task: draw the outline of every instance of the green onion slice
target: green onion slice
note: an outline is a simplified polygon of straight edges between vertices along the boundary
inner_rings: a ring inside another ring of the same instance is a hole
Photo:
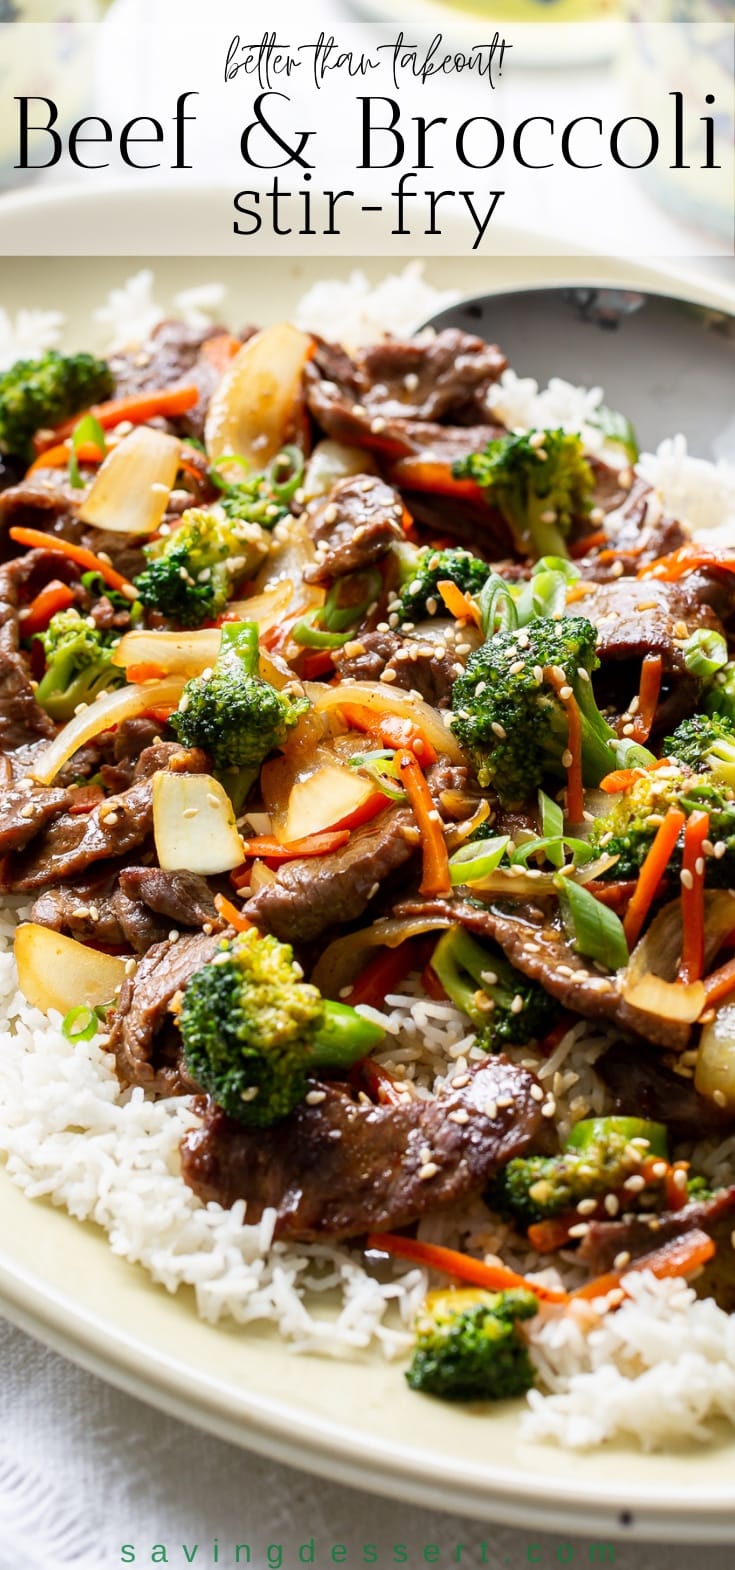
[[[700,628],[689,637],[683,646],[682,653],[687,670],[697,678],[709,679],[728,663],[728,651],[726,639],[716,631]]]
[[[268,482],[274,497],[284,505],[288,505],[303,482],[305,470],[303,453],[296,445],[286,445],[273,459],[267,473]]]
[[[72,487],[78,489],[83,487],[85,483],[80,473],[77,455],[83,445],[94,445],[104,457],[107,450],[105,434],[100,422],[89,412],[79,420],[74,427],[71,438],[71,450],[69,460],[69,479]]]
[[[622,922],[614,912],[599,901],[582,885],[573,883],[564,876],[557,875],[554,881],[558,893],[562,918],[567,933],[579,953],[602,964],[609,970],[620,970],[628,964],[629,952]]]
[[[509,845],[509,836],[505,835],[490,839],[472,842],[461,846],[449,859],[450,878],[453,885],[465,885],[481,879],[495,871],[498,867]]]
[[[509,856],[510,865],[527,865],[531,858],[542,852],[554,867],[560,868],[564,863],[564,849],[571,850],[576,867],[590,862],[595,854],[587,842],[572,836],[554,835],[545,837],[534,837],[516,848]]]
[[[97,1010],[85,1004],[73,1007],[64,1018],[61,1028],[65,1039],[71,1043],[91,1040],[97,1033],[100,1027],[100,1019]]]
[[[382,588],[382,577],[375,567],[347,574],[337,580],[329,590],[324,604],[319,613],[320,623],[331,632],[343,632],[357,625],[372,604],[378,599]]]
[[[487,638],[497,631],[512,631],[519,625],[516,604],[509,586],[499,574],[490,572],[480,592],[476,597],[476,602],[480,611],[483,629]]]
[[[319,628],[313,623],[318,612],[312,611],[295,624],[290,635],[294,641],[304,647],[315,649],[335,649],[341,647],[350,640],[350,633],[333,633]]]
[[[406,802],[406,793],[397,783],[399,777],[398,770],[395,764],[393,751],[383,750],[354,754],[349,761],[349,766],[364,772],[378,784],[382,792],[392,800],[398,802]]]

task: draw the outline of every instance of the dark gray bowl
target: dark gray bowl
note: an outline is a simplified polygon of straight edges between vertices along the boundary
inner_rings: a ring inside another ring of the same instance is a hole
[[[553,375],[587,387],[602,385],[606,403],[630,417],[643,449],[652,450],[664,437],[684,432],[691,452],[701,457],[735,459],[735,315],[663,295],[589,285],[521,290],[467,299],[431,318],[430,325],[459,327],[500,344],[518,375],[533,376],[542,387]]]

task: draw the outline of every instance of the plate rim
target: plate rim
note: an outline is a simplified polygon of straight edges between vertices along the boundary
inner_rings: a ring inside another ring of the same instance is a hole
[[[625,1482],[625,1507],[634,1512],[631,1524],[621,1521],[620,1482],[595,1479],[593,1486],[574,1484],[574,1454],[569,1455],[571,1480],[554,1475],[544,1484],[543,1474],[493,1466],[490,1474],[444,1458],[442,1467],[408,1443],[360,1431],[356,1424],[343,1425],[321,1414],[306,1416],[278,1396],[226,1387],[217,1376],[203,1368],[193,1369],[132,1333],[112,1327],[95,1311],[17,1260],[0,1246],[0,1308],[11,1322],[111,1384],[183,1421],[282,1463],[381,1495],[527,1528],[605,1533],[612,1538],[728,1544],[735,1540],[735,1494],[697,1487],[697,1497],[673,1495],[658,1484]],[[674,270],[648,264],[645,269],[664,296],[685,298],[735,313],[735,297],[718,281],[677,276]],[[600,287],[607,281],[604,258],[579,258]],[[325,269],[347,270],[351,258],[324,258]],[[97,1228],[99,1247],[110,1250],[105,1234]],[[165,1289],[146,1276],[146,1285],[161,1295]],[[74,1228],[80,1224],[61,1210],[61,1219]],[[0,1180],[12,1184],[9,1174],[0,1167]],[[33,192],[35,202],[44,206],[44,194]],[[557,277],[547,287],[568,287]],[[544,287],[531,283],[519,285],[519,290]],[[186,1375],[186,1398],[178,1394]],[[633,276],[642,270],[631,262]]]

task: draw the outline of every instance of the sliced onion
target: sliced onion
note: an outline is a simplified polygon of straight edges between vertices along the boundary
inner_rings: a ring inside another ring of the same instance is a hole
[[[221,632],[215,627],[189,632],[177,632],[133,630],[123,636],[116,648],[113,657],[113,664],[126,670],[142,665],[154,665],[167,675],[180,675],[188,679],[215,663],[220,648]]]
[[[157,531],[166,510],[179,466],[181,443],[177,437],[140,425],[108,453],[96,475],[79,511],[81,520],[107,531],[135,535],[147,535]]]
[[[375,714],[397,714],[415,724],[437,752],[456,762],[463,762],[463,753],[451,732],[442,722],[439,712],[422,700],[403,690],[367,681],[346,681],[335,687],[325,686],[314,683],[306,684],[308,694],[317,713],[337,710],[346,703],[359,705]]]
[[[704,1026],[701,1034],[694,1081],[695,1089],[720,1107],[731,1111],[735,1109],[735,1001],[727,1000],[717,1008],[714,1019]]]
[[[473,893],[495,893],[510,897],[557,895],[556,880],[558,873],[517,867],[500,867],[483,877],[473,880],[466,885]],[[618,857],[603,855],[597,860],[575,870],[573,877],[575,883],[583,885],[601,876],[615,864]],[[477,842],[478,848],[485,842]]]
[[[355,475],[378,473],[373,459],[365,450],[328,439],[318,442],[312,452],[307,465],[303,486],[306,501],[326,496],[339,481]]]
[[[682,947],[682,909],[680,900],[673,900],[661,909],[632,953],[627,972],[633,983],[649,972],[670,982],[675,980],[679,969]],[[710,968],[725,937],[735,929],[735,898],[726,890],[709,890],[704,895],[705,972]]]
[[[49,784],[68,760],[84,745],[100,733],[152,709],[171,709],[177,706],[185,684],[184,677],[172,676],[164,680],[142,685],[131,685],[106,692],[74,716],[29,768],[28,773],[41,783]]]
[[[242,864],[244,859],[243,842],[237,829],[232,805],[222,785],[211,776],[158,771],[153,777],[153,818],[155,843],[160,865],[165,870],[186,870],[205,876],[227,872]]]
[[[314,349],[313,339],[285,321],[258,333],[246,342],[229,364],[210,401],[205,428],[205,444],[210,460],[219,460],[230,454],[246,459],[255,471],[263,471],[282,448],[293,441],[304,446],[305,428],[303,370]]]
[[[260,889],[269,885],[275,881],[276,875],[273,869],[269,868],[263,860],[256,859],[251,863],[250,872],[250,892],[252,896]]]
[[[642,975],[639,980],[632,982],[623,971],[621,986],[622,996],[629,1005],[640,1011],[672,1021],[683,1023],[694,1023],[702,1012],[706,1003],[706,994],[702,982],[687,984],[666,981],[651,972]]]
[[[44,926],[29,922],[19,926],[16,932],[14,947],[20,989],[29,1004],[45,1012],[55,1008],[64,1016],[74,1007],[84,1005],[94,1008],[110,1002],[120,989],[126,975],[126,961],[119,957],[102,953]]]
[[[706,994],[701,981],[687,985],[676,980],[682,949],[682,914],[680,900],[668,903],[657,915],[631,955],[630,962],[621,976],[621,992],[626,1002],[646,1012],[659,1014],[664,1018],[685,1023],[694,1023],[706,1006]],[[725,937],[735,927],[735,901],[728,891],[706,891],[704,898],[705,945],[705,968],[709,967]]]
[[[379,794],[374,781],[356,775],[353,770],[333,762],[325,764],[307,777],[294,783],[289,796],[285,821],[279,828],[279,839],[286,843],[328,830],[361,809],[370,798]]]
[[[393,948],[413,937],[447,928],[453,924],[451,918],[442,916],[424,917],[417,916],[409,918],[389,918],[379,920],[368,928],[334,940],[319,958],[311,978],[325,996],[337,997],[342,989],[351,985],[369,961],[373,949],[383,946]]]

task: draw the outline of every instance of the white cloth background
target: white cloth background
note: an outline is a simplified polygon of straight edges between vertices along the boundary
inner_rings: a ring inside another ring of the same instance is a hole
[[[115,1570],[121,1563],[121,1544],[135,1545],[137,1566],[149,1566],[152,1544],[168,1544],[169,1564],[179,1570],[186,1564],[180,1544],[201,1545],[193,1563],[201,1570],[228,1570],[234,1561],[233,1544],[250,1542],[254,1570],[268,1570],[267,1546],[282,1545],[284,1570],[298,1570],[298,1545],[314,1537],[316,1570],[329,1566],[332,1544],[348,1546],[347,1568],[361,1565],[361,1544],[373,1541],[381,1552],[377,1567],[388,1565],[394,1542],[409,1546],[408,1570],[423,1564],[423,1545],[440,1545],[439,1567],[451,1567],[457,1543],[467,1545],[460,1561],[465,1570],[480,1566],[483,1537],[489,1570],[524,1570],[532,1547],[535,1563],[548,1570],[560,1563],[589,1564],[588,1544],[574,1536],[562,1538],[478,1522],[370,1496],[267,1461],[194,1430],[122,1394],[0,1321],[0,1570]],[[732,1549],[628,1542],[616,1545],[615,1570],[732,1570]],[[220,1563],[214,1567],[212,1541],[219,1540]]]

